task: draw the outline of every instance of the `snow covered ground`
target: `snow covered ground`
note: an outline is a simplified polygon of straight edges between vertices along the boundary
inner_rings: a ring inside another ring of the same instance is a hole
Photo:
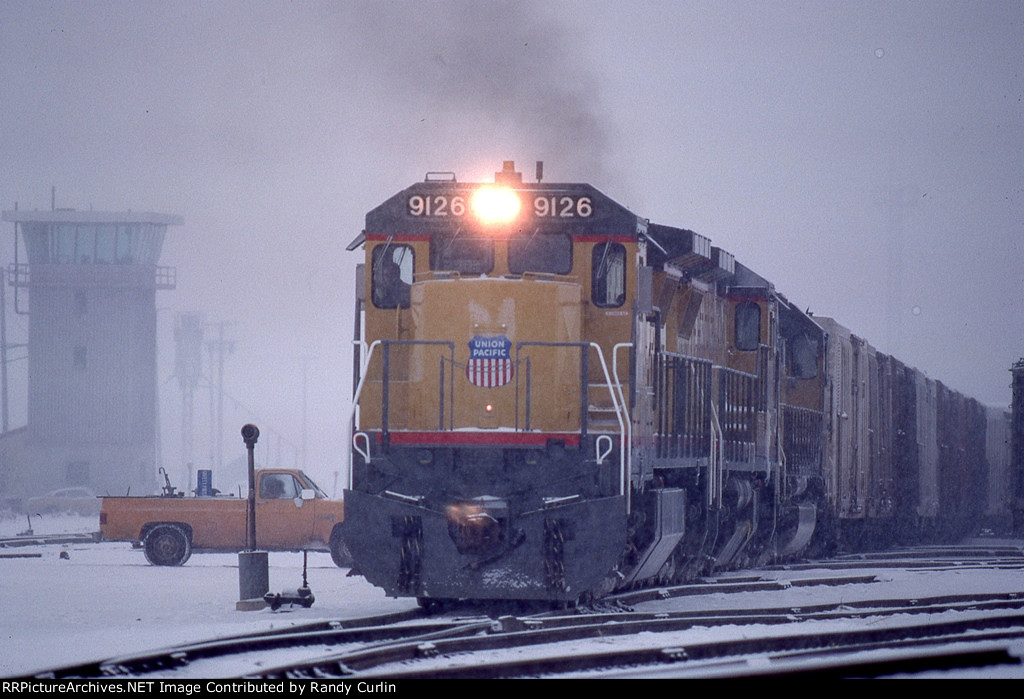
[[[328,553],[310,553],[308,577],[317,602],[309,609],[287,607],[281,610],[237,611],[238,579],[237,554],[196,554],[182,567],[164,568],[148,565],[142,552],[125,543],[75,544],[0,548],[0,677],[29,675],[50,668],[227,635],[288,626],[316,620],[358,617],[415,608],[415,601],[389,599],[379,590],[333,565]],[[703,609],[792,606],[871,599],[911,598],[954,593],[1024,591],[1024,578],[1019,567],[1005,570],[852,570],[849,575],[876,574],[880,582],[838,586],[793,587],[775,592],[715,593],[641,605],[646,612],[660,607]],[[293,589],[301,584],[301,553],[270,553],[270,591]],[[73,516],[32,517],[32,527],[36,535],[97,531],[97,519]],[[28,528],[25,516],[0,515],[0,536],[13,536]],[[727,632],[722,629],[693,629],[680,636],[680,643],[707,640]],[[781,579],[808,577],[810,573],[780,570],[765,575]]]
[[[141,550],[133,550],[130,544],[111,542],[0,548],[0,677],[21,676],[54,667],[109,657],[186,642],[325,619],[358,617],[415,608],[415,601],[388,599],[380,590],[336,567],[327,553],[310,552],[307,579],[317,601],[308,609],[286,607],[279,610],[235,611],[239,593],[237,554],[196,554],[182,567],[157,567],[149,565]],[[295,589],[302,583],[302,553],[269,553],[269,579],[271,592]],[[35,535],[98,531],[98,519],[74,516],[31,517]],[[13,536],[28,529],[25,516],[0,516],[0,536]]]

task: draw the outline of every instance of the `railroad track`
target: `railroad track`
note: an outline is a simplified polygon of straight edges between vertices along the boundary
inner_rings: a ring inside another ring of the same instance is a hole
[[[730,640],[689,645],[679,652],[677,643],[646,649],[613,648],[605,652],[555,651],[545,656],[545,648],[573,642],[634,638],[639,634],[666,634],[699,628],[789,626],[808,622],[869,621],[885,615],[933,615],[957,611],[985,615],[981,619],[941,625],[947,638],[994,626],[1024,628],[1024,595],[1004,594],[947,596],[910,600],[884,600],[753,610],[740,608],[715,612],[602,612],[516,617],[430,620],[415,612],[354,621],[311,625],[280,632],[235,637],[73,666],[38,675],[46,679],[136,677],[184,678],[222,675],[217,668],[230,670],[233,676],[269,678],[496,677],[530,676],[639,667],[685,661],[721,661],[743,655],[802,651],[818,648],[857,646],[866,650],[865,633],[887,648],[912,632],[845,631],[804,637],[791,634],[766,634],[754,640]],[[530,659],[513,663],[492,656],[530,648]],[[920,624],[917,633],[935,638],[934,624]],[[1019,630],[987,639],[1020,637]],[[429,661],[444,658],[445,667],[432,667]],[[697,671],[691,662],[686,671]]]
[[[259,655],[275,655],[298,649],[306,654],[311,647],[327,645],[359,647],[412,637],[433,638],[469,626],[474,628],[485,623],[480,621],[432,620],[418,610],[364,618],[310,623],[279,630],[227,637],[62,667],[39,673],[34,677],[47,679],[103,678],[161,676],[227,676],[217,672],[218,663],[223,663],[235,673],[244,662],[238,658],[254,655],[253,666],[258,667]]]
[[[807,584],[823,584],[834,585],[870,582],[874,576],[796,579],[787,581],[765,581],[755,575],[723,583],[713,582],[634,592],[611,597],[603,603],[603,607],[618,607],[620,611],[612,613],[582,610],[576,615],[557,617],[551,611],[520,617],[508,615],[499,623],[480,614],[469,617],[431,617],[421,610],[356,619],[316,622],[273,631],[227,637],[57,668],[35,675],[47,679],[202,675],[219,676],[221,671],[238,672],[239,665],[248,665],[255,674],[266,657],[295,653],[308,655],[311,648],[338,647],[344,652],[372,651],[373,647],[405,643],[430,643],[440,637],[498,631],[502,625],[544,625],[551,627],[568,624],[567,620],[580,619],[582,614],[596,623],[603,623],[631,613],[623,607],[650,599],[664,599],[701,594],[723,594],[765,590],[779,590]],[[461,611],[473,611],[476,605],[462,605]]]
[[[755,575],[733,575],[724,580],[632,592],[603,600],[601,607],[530,615],[429,617],[417,611],[357,620],[320,622],[272,632],[226,638],[61,668],[37,675],[41,678],[185,678],[204,677],[311,678],[487,677],[586,676],[730,676],[803,672],[827,676],[890,674],[928,666],[959,668],[985,663],[1017,664],[1015,649],[1024,637],[1024,594],[1013,592],[919,596],[913,599],[885,598],[883,585],[873,599],[753,608],[738,604],[731,609],[647,611],[693,595],[715,595],[719,601],[748,592],[781,592],[814,585],[874,587],[875,575],[799,576],[799,572],[787,567],[788,580],[767,580]],[[998,566],[1010,558],[998,553],[988,564]],[[830,562],[812,565],[819,569],[832,566]],[[480,611],[469,606],[456,611]]]
[[[1024,614],[1015,613],[954,622],[908,624],[886,629],[866,628],[794,634],[783,633],[689,644],[670,643],[641,648],[626,647],[594,652],[576,649],[513,660],[470,662],[448,655],[443,666],[381,666],[371,671],[346,673],[348,677],[366,679],[382,677],[400,679],[405,677],[427,679],[557,677],[744,677],[794,674],[833,677],[876,677],[900,673],[984,667],[999,664],[1020,667],[1019,649],[1024,631]],[[325,677],[319,666],[315,675],[297,672],[264,675],[270,677]]]
[[[852,605],[845,604],[763,610],[732,610],[710,614],[693,612],[665,613],[626,612],[555,617],[500,618],[482,633],[428,641],[412,639],[379,647],[358,649],[295,663],[287,663],[256,673],[261,678],[507,678],[563,675],[569,673],[624,671],[654,665],[663,673],[667,663],[686,665],[687,672],[697,671],[692,661],[721,663],[753,655],[769,655],[794,658],[807,653],[868,651],[960,640],[968,632],[976,635],[976,641],[1013,641],[1024,637],[1024,594],[930,598]],[[693,629],[729,626],[748,630],[754,627],[804,625],[808,622],[858,621],[867,628],[806,633],[778,632],[745,639],[746,632],[734,633],[724,640],[680,645],[676,641],[642,648],[630,647],[640,633],[654,637]],[[868,628],[873,620],[897,614],[937,615],[951,612],[969,612],[974,618],[956,621],[904,623],[894,628]],[[611,645],[606,651],[594,651],[594,644],[572,645],[576,642],[598,640]],[[513,652],[526,656],[515,660],[505,659]]]
[[[1017,546],[980,544],[971,546],[925,546],[879,552],[848,554],[836,557],[827,561],[787,564],[777,568],[792,571],[813,569],[846,570],[869,568],[943,569],[992,568],[1011,569],[1024,568],[1024,549]]]

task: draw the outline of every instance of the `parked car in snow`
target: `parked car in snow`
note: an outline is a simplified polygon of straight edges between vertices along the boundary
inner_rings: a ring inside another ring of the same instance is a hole
[[[24,504],[25,511],[31,514],[37,513],[42,514],[64,512],[85,515],[98,515],[101,507],[101,500],[92,490],[86,487],[77,486],[64,488],[52,491],[48,494],[27,499]]]

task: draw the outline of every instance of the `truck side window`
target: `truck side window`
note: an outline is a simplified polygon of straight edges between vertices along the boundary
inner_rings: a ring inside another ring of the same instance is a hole
[[[379,308],[408,308],[410,304],[410,289],[413,279],[413,262],[414,254],[411,246],[384,244],[374,248],[372,256],[372,297],[374,305]]]
[[[737,304],[735,308],[734,342],[737,349],[744,351],[757,350],[760,343],[760,307],[752,301],[744,301]]]
[[[285,474],[265,474],[261,480],[260,491],[260,497],[263,499],[293,499],[299,496],[292,476]]]

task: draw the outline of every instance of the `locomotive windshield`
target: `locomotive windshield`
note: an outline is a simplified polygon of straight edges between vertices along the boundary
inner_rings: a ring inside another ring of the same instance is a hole
[[[452,233],[439,233],[430,238],[430,269],[440,271],[452,271],[464,274],[487,274],[493,267],[493,240],[467,233],[460,229]]]
[[[509,240],[508,257],[509,271],[513,274],[522,274],[528,272],[558,274],[568,274],[572,268],[572,246],[570,236],[563,234],[543,234],[535,232],[531,235],[515,236]]]

